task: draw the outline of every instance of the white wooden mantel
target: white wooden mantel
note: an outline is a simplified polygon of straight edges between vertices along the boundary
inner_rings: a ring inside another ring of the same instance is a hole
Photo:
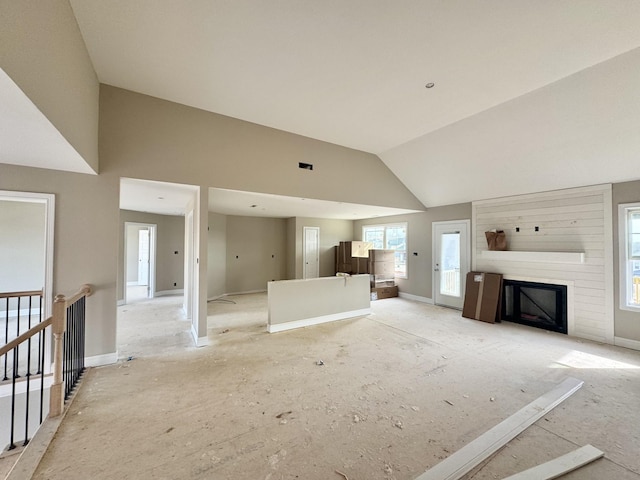
[[[479,252],[483,260],[505,261],[524,262],[564,263],[569,264],[583,264],[585,261],[585,252],[552,252],[530,251],[484,251]]]

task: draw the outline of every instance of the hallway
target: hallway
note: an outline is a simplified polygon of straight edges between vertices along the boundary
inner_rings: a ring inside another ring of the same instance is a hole
[[[118,364],[90,370],[66,418],[35,475],[35,479],[173,479],[177,478],[341,480],[341,471],[351,480],[397,479],[410,480],[571,375],[585,381],[583,388],[466,477],[481,480],[505,477],[589,443],[606,452],[605,458],[562,478],[640,480],[640,434],[637,429],[640,394],[640,353],[507,323],[492,325],[461,318],[459,312],[397,298],[372,302],[373,315],[276,334],[266,334],[266,294],[226,297],[236,303],[209,303],[209,347],[195,349],[189,337],[189,323],[179,319],[180,305],[176,298],[154,300],[174,306],[165,313],[141,305],[121,307],[130,322],[143,322],[151,337],[128,337]]]

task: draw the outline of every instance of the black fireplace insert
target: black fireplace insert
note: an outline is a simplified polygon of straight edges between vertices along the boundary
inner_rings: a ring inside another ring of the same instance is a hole
[[[561,285],[510,280],[504,280],[501,313],[502,320],[513,322],[566,334],[567,330],[567,286]]]

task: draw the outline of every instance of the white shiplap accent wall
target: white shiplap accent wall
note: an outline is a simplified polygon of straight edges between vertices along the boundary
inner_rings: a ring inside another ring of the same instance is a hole
[[[570,318],[568,323],[569,335],[610,343],[614,341],[613,298],[613,246],[611,185],[604,185],[563,190],[474,202],[472,207],[473,223],[473,270],[500,273],[510,278],[568,285]],[[505,259],[483,258],[482,252],[488,250],[484,232],[492,229],[501,229],[506,232],[509,251],[557,252],[584,252],[584,263],[574,262],[563,263],[539,261],[534,262]],[[539,231],[535,232],[534,227],[539,226]],[[520,232],[516,233],[516,227],[520,227]]]

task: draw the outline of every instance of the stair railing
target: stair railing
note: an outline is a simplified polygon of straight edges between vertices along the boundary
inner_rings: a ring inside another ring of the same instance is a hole
[[[59,295],[55,297],[52,316],[38,323],[0,348],[0,358],[9,356],[12,358],[10,426],[10,440],[7,450],[16,449],[15,437],[16,433],[16,411],[18,407],[24,410],[24,431],[18,434],[24,434],[24,446],[28,445],[30,434],[30,412],[34,407],[31,396],[32,382],[39,382],[38,408],[39,414],[39,422],[36,427],[43,423],[44,409],[44,393],[47,381],[52,375],[45,375],[46,355],[44,338],[46,329],[51,326],[53,337],[53,382],[50,389],[48,417],[58,417],[64,410],[64,402],[70,395],[80,379],[84,370],[85,340],[85,318],[86,298],[94,292],[90,285],[83,285],[78,292],[69,297]],[[38,334],[38,374],[32,373],[30,347],[32,340]],[[26,379],[21,378],[19,350],[25,343],[28,349],[26,375]],[[24,404],[17,405],[18,395],[24,389],[25,398]],[[1,415],[6,419],[4,411]]]

